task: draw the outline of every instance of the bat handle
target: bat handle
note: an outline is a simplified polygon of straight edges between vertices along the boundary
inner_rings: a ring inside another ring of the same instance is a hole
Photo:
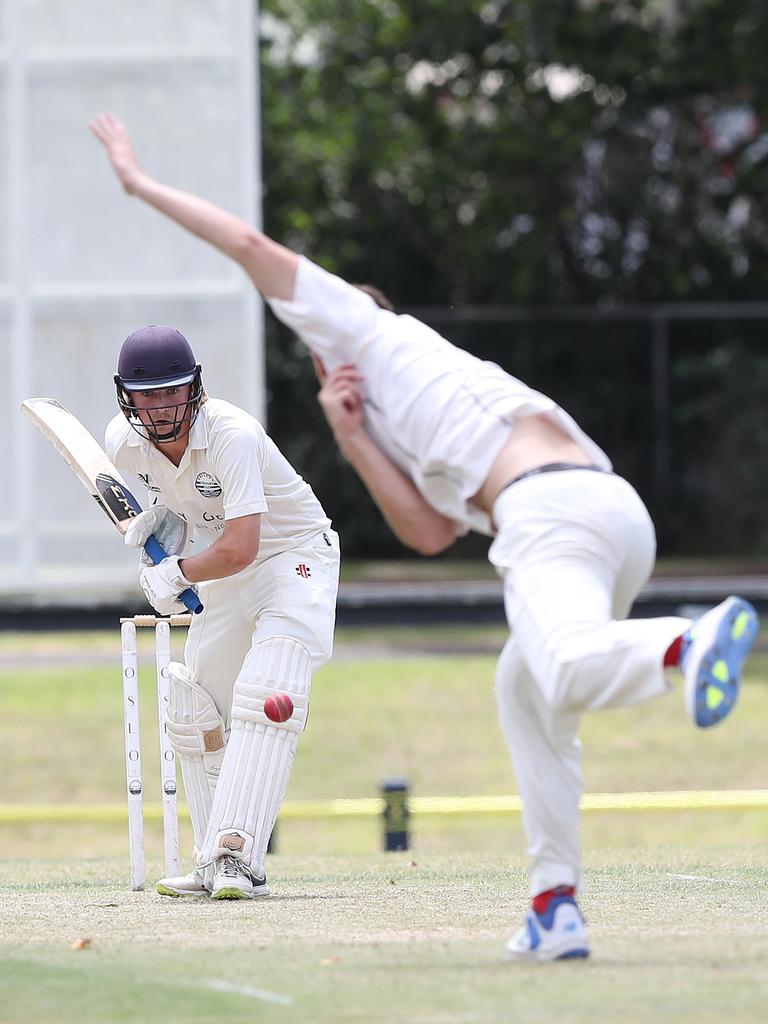
[[[167,554],[154,535],[150,535],[144,545],[144,549],[155,564],[157,564],[167,557]],[[179,600],[194,614],[198,614],[203,611],[203,606],[194,590],[190,588],[182,592],[179,596]]]

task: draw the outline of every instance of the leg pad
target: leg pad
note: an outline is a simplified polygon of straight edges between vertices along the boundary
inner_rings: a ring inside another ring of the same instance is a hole
[[[273,637],[254,644],[245,660],[234,689],[232,708],[232,727],[215,794],[202,855],[203,863],[224,855],[242,859],[256,875],[263,876],[266,849],[289,779],[299,735],[306,723],[311,682],[311,658],[307,648],[291,638]],[[264,702],[269,695],[277,692],[289,694],[294,706],[293,714],[286,722],[272,722],[264,712]]]
[[[232,710],[232,721],[250,722],[268,727],[277,727],[300,734],[306,726],[311,678],[311,661],[308,651],[302,644],[289,638],[275,637],[255,645],[249,653],[234,687]],[[265,701],[270,697],[285,693],[291,700],[294,709],[286,721],[276,722],[268,717],[264,710]]]
[[[209,693],[192,678],[183,664],[171,662],[169,666],[169,694],[166,724],[169,740],[179,760],[192,823],[196,849],[200,850],[205,837],[211,806],[226,747],[224,723]]]

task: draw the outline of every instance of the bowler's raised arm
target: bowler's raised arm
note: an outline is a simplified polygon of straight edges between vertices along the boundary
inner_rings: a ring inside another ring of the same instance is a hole
[[[290,249],[276,242],[240,218],[196,195],[166,185],[149,176],[140,165],[125,127],[112,113],[98,115],[88,126],[104,147],[117,177],[126,192],[141,199],[239,263],[249,276],[257,289],[267,297],[286,300],[292,300],[299,256]]]

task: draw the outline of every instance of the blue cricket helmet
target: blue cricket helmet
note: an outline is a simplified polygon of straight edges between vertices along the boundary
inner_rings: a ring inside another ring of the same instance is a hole
[[[183,432],[188,433],[197,416],[204,397],[200,367],[185,336],[175,328],[165,325],[149,325],[133,332],[123,341],[118,360],[118,370],[114,377],[119,406],[133,428],[142,436],[156,444],[176,440]],[[180,387],[188,384],[192,385],[188,399],[177,404],[172,430],[161,432],[141,421],[130,392]]]

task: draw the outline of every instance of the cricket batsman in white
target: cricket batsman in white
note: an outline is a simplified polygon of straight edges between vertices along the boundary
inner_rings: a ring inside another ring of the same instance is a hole
[[[306,724],[312,672],[331,656],[339,562],[338,539],[317,498],[252,416],[230,403],[206,396],[198,363],[186,338],[172,326],[152,325],[136,330],[122,344],[115,381],[120,412],[106,427],[106,448],[115,466],[143,480],[154,505],[134,518],[124,540],[139,548],[153,532],[170,555],[158,564],[143,563],[139,580],[147,598],[161,616],[185,611],[177,596],[191,586],[198,589],[205,610],[192,617],[183,664],[170,664],[167,730],[181,767],[194,832],[194,869],[186,876],[159,880],[156,891],[166,896],[209,895],[214,899],[244,899],[268,893],[264,870],[267,845],[288,783],[298,739]]]
[[[555,402],[491,364],[458,349],[416,318],[397,314],[371,292],[349,284],[205,200],[161,184],[141,170],[121,122],[106,114],[90,126],[105,148],[124,188],[239,262],[280,320],[289,325],[310,349],[323,386],[318,396],[339,448],[360,476],[394,533],[404,544],[426,555],[438,553],[471,529],[493,538],[488,557],[503,580],[506,613],[511,632],[495,672],[498,710],[524,806],[524,822],[531,861],[531,906],[522,927],[510,938],[506,953],[513,960],[542,961],[589,956],[589,936],[577,902],[581,873],[579,804],[582,788],[579,724],[583,712],[638,703],[668,693],[673,672],[682,673],[685,706],[695,726],[706,729],[727,717],[737,699],[743,662],[759,630],[754,608],[733,596],[694,623],[682,617],[626,620],[630,607],[652,571],[655,557],[655,531],[644,504],[629,483],[613,473],[608,457]]]

